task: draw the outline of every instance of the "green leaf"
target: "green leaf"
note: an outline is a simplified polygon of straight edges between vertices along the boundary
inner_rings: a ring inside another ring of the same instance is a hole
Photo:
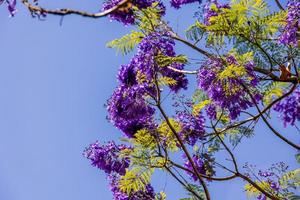
[[[140,129],[142,130],[137,131],[134,136],[135,136],[132,140],[132,144],[133,142],[134,146],[141,146],[141,148],[155,149],[157,144],[156,143],[155,137],[152,135],[151,134],[149,130],[145,129]]]
[[[160,77],[159,76],[158,83],[161,85],[166,85],[173,86],[177,84],[177,81],[174,79],[170,77],[164,76]]]
[[[201,27],[200,25],[199,27],[199,22],[197,21],[196,20],[195,24],[191,25],[186,31],[186,36],[189,40],[196,41],[201,40],[203,37],[205,32]]]
[[[119,181],[119,189],[129,195],[133,192],[136,192],[140,190],[144,191],[145,190],[145,186],[150,183],[152,172],[153,174],[153,170],[151,169],[139,167],[135,167],[130,170],[127,170],[124,176],[121,176],[120,180]]]
[[[287,196],[288,200],[300,200],[300,196],[293,194],[291,194]]]
[[[234,146],[238,145],[241,141],[243,137],[249,138],[254,135],[254,130],[255,129],[244,126],[240,126],[229,130],[226,132],[229,136],[229,142]]]
[[[171,151],[173,151],[173,152],[178,150],[177,141],[177,140],[174,134],[170,128],[167,122],[165,121],[163,121],[159,126],[157,130],[159,134],[160,140],[164,142],[167,148]],[[169,118],[169,121],[171,125],[175,130],[178,134],[181,130],[181,127],[179,123],[175,119],[171,118]]]
[[[263,102],[265,105],[269,105],[273,100],[275,96],[277,98],[283,95],[285,89],[288,85],[288,83],[280,82],[275,82],[271,84],[273,85],[268,86],[268,87],[264,93]]]
[[[160,9],[159,2],[155,2],[151,5],[152,6],[145,9],[140,9],[142,10],[136,9],[135,14],[135,18],[136,18],[139,29],[147,33],[154,31],[156,27],[157,27],[160,25],[161,13],[162,13]]]
[[[161,191],[162,192],[157,193],[155,197],[155,200],[166,200],[167,198],[167,194],[166,196],[165,192]]]
[[[189,197],[187,198],[182,198],[179,200],[204,200],[206,199],[205,196],[203,189],[201,187],[197,185],[192,184],[188,184],[186,189],[190,192],[188,192]],[[200,199],[191,192],[192,191],[197,194],[200,198]]]
[[[161,54],[155,57],[155,59],[157,64],[161,67],[165,67],[169,66],[174,63],[178,63],[185,64],[188,62],[187,56],[183,55],[178,55],[173,57],[167,56]]]
[[[118,39],[116,39],[108,43],[107,42],[107,47],[112,48],[116,48],[117,50],[117,52],[121,52],[123,55],[127,54],[132,51],[137,44],[143,39],[144,35],[143,33],[135,31],[133,31],[129,34],[127,34],[122,37]]]
[[[298,163],[300,163],[300,153],[299,153],[295,155],[295,157]]]
[[[300,168],[297,169],[286,173],[279,179],[279,183],[281,187],[285,189],[286,188],[291,187],[295,189],[299,189],[300,183]]]

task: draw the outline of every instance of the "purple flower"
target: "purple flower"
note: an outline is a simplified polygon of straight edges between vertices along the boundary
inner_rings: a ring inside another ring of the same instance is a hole
[[[110,14],[109,16],[111,19],[119,21],[126,25],[133,24],[134,24],[135,20],[134,12],[132,8],[132,6],[136,6],[137,8],[142,9],[149,7],[156,1],[154,0],[133,0],[129,2],[116,11]],[[107,0],[103,5],[103,11],[107,10],[119,4],[122,0]],[[165,10],[165,9],[164,5],[160,2],[158,7],[161,11],[161,14],[164,14]]]
[[[197,2],[201,3],[201,0],[171,0],[171,6],[177,9],[181,8],[181,6],[187,4]]]
[[[193,154],[192,159],[194,163],[198,173],[200,174],[204,174],[205,176],[206,172],[205,167],[203,160],[202,160],[199,155],[194,155]],[[191,171],[195,172],[194,171],[194,170],[191,163],[189,161],[185,155],[182,157],[187,160],[184,164],[185,167]],[[197,182],[198,178],[195,173],[192,173],[188,172],[188,173],[192,178],[195,182],[196,180]]]
[[[186,110],[182,110],[184,111],[178,111],[177,113],[176,120],[178,120],[180,124],[182,129],[180,133],[180,134],[183,139],[183,141],[187,142],[188,144],[192,146],[200,139],[202,139],[203,136],[205,132],[204,127],[205,118],[203,117],[202,113],[200,113],[196,116],[194,116]]]
[[[7,8],[9,12],[11,17],[12,17],[16,14],[17,10],[16,7],[17,1],[15,0],[0,0],[0,6],[2,3],[6,3],[7,4]]]
[[[118,79],[121,85],[125,85],[129,87],[137,84],[136,75],[136,71],[133,65],[121,65],[118,75]]]
[[[290,0],[288,4],[288,8],[287,25],[286,25],[282,34],[279,39],[279,42],[288,45],[292,45],[295,47],[299,46],[298,45],[297,31],[299,30],[300,26],[300,21],[299,23],[300,17],[300,2],[297,0]]]
[[[112,96],[108,102],[108,106],[107,107],[109,114],[108,118],[114,125],[125,133],[128,137],[132,137],[138,130],[145,128],[149,128],[153,127],[153,115],[155,110],[147,104],[144,98],[145,91],[144,87],[134,86],[128,88],[124,86],[119,86],[114,92]]]
[[[199,70],[197,78],[198,78],[198,87],[206,92],[207,96],[212,100],[212,104],[205,108],[208,115],[211,119],[216,119],[217,107],[225,109],[229,112],[229,116],[232,120],[237,118],[242,110],[245,110],[254,105],[251,99],[247,94],[242,85],[242,84],[246,85],[253,94],[257,103],[261,98],[260,94],[255,91],[255,87],[258,85],[258,80],[253,70],[253,62],[251,61],[245,64],[244,65],[244,73],[241,75],[234,75],[230,76],[220,77],[220,75],[228,66],[220,59],[209,59],[202,66]],[[234,65],[238,66],[236,59],[231,55],[226,57],[227,65]]]
[[[154,200],[155,198],[155,193],[153,187],[149,184],[145,186],[145,190],[143,192],[142,190],[140,191],[134,192],[129,195],[121,191],[120,190],[118,186],[119,176],[120,175],[112,174],[108,176],[108,178],[110,185],[110,190],[112,191],[114,200]]]
[[[299,121],[300,121],[300,90],[298,89],[295,91],[289,96],[285,98],[276,104],[275,105],[274,110],[278,112],[280,112],[280,116],[282,119],[284,123],[284,126],[288,126],[286,125],[289,124],[294,125],[296,120]]]
[[[85,149],[84,154],[85,157],[91,160],[92,165],[104,171],[105,173],[109,174],[113,172],[117,173],[121,175],[124,175],[126,171],[126,168],[128,168],[130,162],[128,158],[120,158],[119,155],[120,151],[127,149],[131,149],[130,148],[124,145],[117,145],[112,141],[109,142],[105,145],[100,145],[98,141],[94,142],[96,143],[90,144],[90,146]]]
[[[142,85],[152,91],[147,92],[153,92],[153,82],[156,73],[158,72],[162,75],[174,79],[177,83],[169,86],[172,91],[177,92],[181,89],[187,89],[188,80],[184,74],[177,72],[172,70],[167,67],[161,67],[157,65],[156,58],[158,56],[167,56],[172,57],[176,56],[174,49],[175,43],[173,39],[171,39],[168,33],[153,32],[146,36],[140,43],[137,48],[137,52],[131,60],[129,66],[122,66],[119,72],[118,78],[121,84],[132,85],[137,84]],[[179,63],[174,63],[170,66],[176,69],[183,69],[184,65]]]
[[[204,24],[206,25],[210,25],[210,18],[215,16],[219,16],[218,15],[221,9],[225,8],[230,9],[230,8],[229,4],[222,4],[220,3],[216,0],[210,0],[212,1],[207,1],[206,5],[205,3],[204,12]],[[217,9],[218,10],[212,9],[212,5],[215,5]]]

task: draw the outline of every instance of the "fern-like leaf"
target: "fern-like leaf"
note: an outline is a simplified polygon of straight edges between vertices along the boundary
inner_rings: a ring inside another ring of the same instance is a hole
[[[141,190],[144,191],[147,184],[149,184],[151,179],[151,176],[153,172],[153,170],[151,169],[139,167],[135,167],[130,170],[127,170],[124,176],[121,177],[119,183],[119,189],[129,195],[133,192],[136,192]]]
[[[135,31],[133,31],[129,34],[127,34],[122,37],[118,39],[116,39],[108,43],[107,42],[107,47],[112,48],[116,48],[117,50],[117,52],[121,52],[123,55],[127,54],[132,51],[137,44],[143,39],[144,35],[143,33]]]

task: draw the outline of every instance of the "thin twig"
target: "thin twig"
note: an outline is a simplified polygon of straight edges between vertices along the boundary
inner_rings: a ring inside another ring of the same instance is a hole
[[[104,17],[116,11],[121,7],[129,2],[129,0],[122,0],[120,3],[113,7],[109,9],[102,12],[94,13],[90,13],[83,11],[76,10],[63,8],[64,9],[48,9],[35,5],[31,4],[28,0],[21,0],[22,3],[27,7],[29,11],[33,13],[48,14],[56,15],[60,16],[71,15],[71,14],[78,15],[85,17],[96,18]]]

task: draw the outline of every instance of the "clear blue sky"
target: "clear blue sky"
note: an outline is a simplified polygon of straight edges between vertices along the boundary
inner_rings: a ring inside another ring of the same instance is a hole
[[[9,18],[5,7],[0,6],[0,22],[1,26],[0,39],[0,133],[0,200],[82,200],[91,199],[108,200],[112,198],[103,173],[90,166],[89,162],[81,155],[85,146],[96,140],[106,141],[120,136],[120,132],[105,120],[106,111],[103,105],[109,97],[116,85],[116,74],[119,65],[128,61],[128,57],[117,56],[114,50],[105,48],[105,43],[128,32],[131,28],[124,28],[121,24],[112,22],[107,19],[90,19],[73,16],[64,17],[63,26],[59,25],[60,17],[48,16],[45,22],[32,18],[22,5],[18,5],[18,13],[15,18]],[[250,162],[262,168],[267,167],[272,163],[282,161],[287,163],[293,168],[297,167],[292,150],[277,139],[263,125],[259,124],[256,136],[235,150],[239,163]],[[242,192],[241,181],[236,180],[225,183],[210,184],[213,200],[241,200],[246,199],[246,195]],[[165,187],[170,200],[175,200],[184,196],[184,192],[165,175],[160,173],[153,178],[157,191],[161,190]],[[179,24],[179,30],[184,30],[193,15],[195,4],[178,11],[172,10],[173,14],[168,16],[174,25]],[[43,5],[57,7],[66,6],[94,11],[98,10],[95,6],[101,7],[95,2],[78,0],[67,3],[63,3],[58,0],[54,0]],[[300,140],[296,132],[291,129],[286,129],[286,134],[295,141]],[[279,122],[276,117],[272,123],[279,127]],[[165,181],[169,180],[166,186]]]

